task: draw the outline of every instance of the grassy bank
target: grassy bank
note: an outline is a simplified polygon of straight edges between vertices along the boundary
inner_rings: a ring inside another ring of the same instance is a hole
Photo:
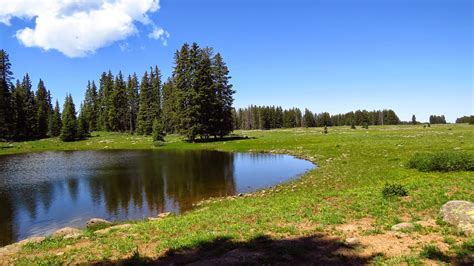
[[[245,257],[260,255],[258,262],[321,260],[331,262],[367,262],[388,264],[429,262],[433,260],[447,262],[466,258],[472,252],[474,241],[436,219],[441,204],[453,199],[474,201],[474,175],[472,171],[438,172],[423,172],[406,166],[416,153],[454,151],[474,154],[474,126],[463,125],[434,125],[429,128],[421,126],[383,126],[352,130],[348,127],[329,128],[329,134],[322,134],[322,128],[261,131],[239,131],[235,133],[250,138],[204,143],[187,143],[174,136],[167,137],[167,145],[154,148],[151,138],[102,132],[94,133],[90,139],[78,142],[64,143],[54,139],[5,144],[0,149],[0,155],[7,154],[53,150],[122,149],[211,149],[227,151],[259,151],[291,154],[311,160],[319,165],[319,169],[311,171],[297,181],[257,192],[247,197],[209,200],[190,212],[176,217],[168,217],[158,221],[137,221],[131,227],[115,230],[103,235],[88,231],[79,239],[50,238],[39,244],[26,245],[20,252],[5,257],[2,261],[13,260],[20,264],[45,263],[118,262],[151,262],[155,260],[189,262],[201,257],[212,262],[226,262],[235,252]],[[406,189],[408,197],[383,197],[382,192],[387,182],[399,184]],[[401,222],[418,222],[412,231],[391,233],[391,226]],[[340,243],[355,236],[361,244],[349,247]],[[434,245],[443,256],[429,257]],[[276,249],[278,256],[267,255]]]

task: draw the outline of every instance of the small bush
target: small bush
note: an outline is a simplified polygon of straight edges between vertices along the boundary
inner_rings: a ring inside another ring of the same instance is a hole
[[[435,171],[447,172],[452,171],[474,171],[474,155],[461,152],[439,152],[437,153],[427,153],[423,154],[419,153],[415,154],[408,163],[408,167],[417,169],[422,172]]]
[[[406,189],[403,185],[399,184],[392,184],[386,183],[382,191],[382,195],[387,198],[388,197],[401,197],[409,195]]]
[[[445,262],[449,262],[450,260],[450,258],[443,253],[436,245],[432,244],[428,244],[428,245],[423,246],[421,252],[420,251],[420,256],[426,258],[434,260],[437,260]]]

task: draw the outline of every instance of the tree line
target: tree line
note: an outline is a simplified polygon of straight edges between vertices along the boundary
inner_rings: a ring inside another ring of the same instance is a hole
[[[473,123],[474,125],[474,115],[470,115],[472,116],[463,116],[459,118],[457,118],[455,122],[458,123],[468,123],[472,125]]]
[[[165,133],[178,133],[193,141],[197,138],[222,137],[233,131],[232,105],[234,92],[230,83],[229,71],[220,53],[214,54],[213,49],[208,47],[202,48],[195,43],[190,46],[186,43],[175,54],[174,69],[171,77],[163,83],[160,69],[156,66],[143,74],[140,81],[135,73],[125,78],[120,70],[115,76],[110,70],[101,74],[98,87],[94,81],[88,82],[85,92],[85,96],[77,114],[72,95],[67,94],[61,113],[58,100],[53,107],[50,91],[46,89],[44,82],[40,80],[35,94],[32,89],[31,81],[28,74],[14,84],[8,53],[0,49],[0,139],[9,140],[27,140],[58,136],[65,141],[71,141],[88,137],[90,131],[103,131],[126,132],[144,135],[153,134],[154,140],[162,140]]]
[[[429,123],[432,124],[446,124],[446,120],[444,115],[430,115],[429,119]]]
[[[393,110],[373,110],[375,111],[359,110],[342,114],[331,115],[327,112],[315,113],[306,108],[303,114],[299,108],[284,109],[279,106],[256,106],[252,105],[246,108],[240,108],[234,111],[234,125],[236,129],[246,129],[244,130],[259,129],[288,128],[301,127],[315,127],[353,125],[363,126],[366,125],[392,125],[402,123]]]

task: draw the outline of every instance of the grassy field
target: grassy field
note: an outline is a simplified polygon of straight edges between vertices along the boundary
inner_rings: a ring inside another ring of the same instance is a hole
[[[329,134],[322,134],[322,128],[258,131],[236,131],[237,135],[250,137],[245,139],[204,143],[187,143],[174,136],[168,136],[165,146],[154,148],[151,138],[102,132],[94,133],[90,139],[78,142],[63,143],[56,139],[6,144],[0,147],[0,154],[54,150],[117,149],[207,149],[227,151],[255,151],[292,154],[312,161],[320,167],[309,172],[296,181],[284,185],[262,190],[248,196],[209,200],[201,204],[194,210],[179,216],[172,216],[156,221],[137,221],[127,228],[113,230],[103,235],[88,229],[82,238],[74,239],[49,238],[39,244],[27,244],[21,251],[3,258],[3,262],[14,260],[19,264],[78,263],[153,262],[157,261],[185,263],[200,259],[212,263],[233,263],[237,261],[257,261],[258,263],[323,261],[329,263],[412,264],[466,262],[474,250],[474,238],[464,236],[438,219],[438,211],[445,202],[456,199],[474,201],[474,173],[470,171],[442,172],[422,172],[407,167],[408,161],[418,152],[459,151],[474,155],[474,126],[459,125],[406,126],[372,126],[367,130],[359,128],[352,130],[348,127],[329,127]],[[386,198],[381,195],[385,183],[397,183],[406,188],[409,196]],[[405,232],[392,232],[391,226],[401,222],[416,222],[415,229]],[[344,244],[350,238],[357,238],[358,245]]]

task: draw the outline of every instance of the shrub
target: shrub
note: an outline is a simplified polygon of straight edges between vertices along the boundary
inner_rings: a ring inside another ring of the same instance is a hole
[[[449,151],[451,152],[425,153],[418,153],[414,155],[408,163],[408,167],[417,169],[422,172],[435,171],[449,172],[450,171],[474,171],[474,154],[470,154],[461,152],[455,152]]]
[[[382,195],[385,197],[401,197],[409,195],[406,189],[403,185],[399,184],[392,184],[386,183],[382,191]]]
[[[426,258],[434,260],[437,260],[445,262],[449,262],[450,260],[450,258],[443,253],[436,245],[432,244],[428,244],[428,245],[423,246],[421,252],[420,251],[420,256]]]

